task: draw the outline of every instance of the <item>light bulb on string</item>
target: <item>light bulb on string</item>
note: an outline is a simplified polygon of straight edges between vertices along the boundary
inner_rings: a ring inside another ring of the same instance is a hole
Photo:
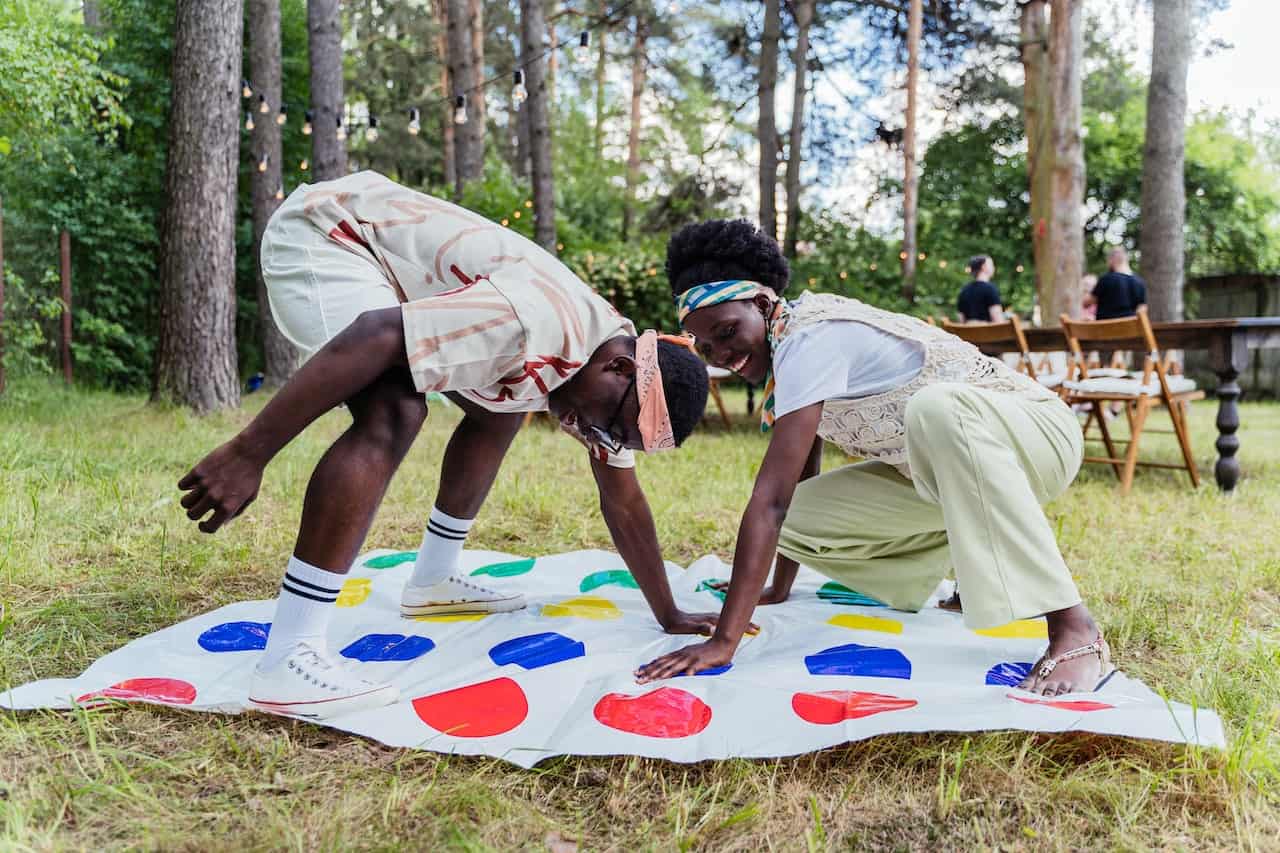
[[[369,118],[369,124],[365,135],[368,142],[372,143],[377,141],[379,134],[377,118],[371,114]]]
[[[902,251],[899,255],[900,260],[906,260],[908,256],[908,252]]]
[[[276,201],[283,200],[284,196],[284,190],[281,184],[277,189],[274,195]]]
[[[251,111],[246,111],[245,118],[244,128],[246,131],[250,131],[254,130],[255,126],[252,113]]]
[[[579,64],[584,65],[588,63],[590,59],[590,55],[591,35],[590,31],[583,30],[579,35],[578,44],[575,52],[575,59]]]
[[[347,133],[343,123],[342,116],[338,115],[336,118],[336,138],[340,141],[347,139]]]
[[[242,97],[247,99],[253,95],[253,91],[248,80],[243,78],[242,79]]]
[[[519,110],[524,102],[528,97],[528,91],[525,85],[524,70],[516,69],[513,74],[513,82],[512,99],[515,109]]]
[[[468,120],[467,109],[467,96],[464,94],[458,94],[455,99],[454,122],[459,125],[466,124]]]
[[[259,172],[266,172],[269,164],[269,155],[264,153],[259,161],[257,167]]]
[[[259,104],[258,111],[263,114],[268,113],[270,108],[264,94],[260,94],[258,97]]]
[[[287,121],[287,105],[282,104],[276,116],[276,124],[283,126]]]
[[[420,123],[419,110],[416,108],[410,108],[408,112],[409,116],[408,131],[411,135],[416,136],[420,133],[421,127]]]
[[[312,113],[309,109],[304,112],[304,122],[301,130],[303,134],[307,136],[311,135],[313,131],[312,122]]]
[[[299,169],[304,172],[309,170],[309,162],[307,159],[303,159],[299,165]]]

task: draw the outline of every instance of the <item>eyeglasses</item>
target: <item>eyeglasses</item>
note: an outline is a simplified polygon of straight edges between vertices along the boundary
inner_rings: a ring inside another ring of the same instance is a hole
[[[629,384],[621,397],[613,415],[604,429],[593,425],[588,425],[587,429],[590,437],[600,446],[612,454],[618,454],[624,447],[623,442],[613,435],[613,431],[628,396],[635,385],[637,379],[633,375]]]

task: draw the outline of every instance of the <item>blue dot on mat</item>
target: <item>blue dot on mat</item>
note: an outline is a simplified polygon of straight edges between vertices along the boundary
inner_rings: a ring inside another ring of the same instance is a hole
[[[732,669],[733,663],[724,665],[708,669],[695,673],[695,677],[706,676],[714,676],[722,674]]]
[[[1022,682],[1031,671],[1033,664],[1029,662],[1000,662],[986,672],[985,685],[1016,686]]]
[[[897,649],[851,644],[829,648],[805,657],[804,662],[811,675],[843,675],[911,679],[911,662]]]
[[[546,632],[516,638],[496,645],[490,649],[489,656],[496,665],[515,664],[527,670],[541,667],[571,659],[585,656],[585,644],[555,632]]]
[[[415,635],[389,634],[369,634],[360,638],[341,650],[340,654],[344,657],[365,662],[411,661],[430,652],[436,645],[430,638]]]
[[[244,621],[236,621],[219,624],[204,631],[197,639],[198,645],[206,651],[217,653],[243,651],[257,651],[265,648],[271,623]]]

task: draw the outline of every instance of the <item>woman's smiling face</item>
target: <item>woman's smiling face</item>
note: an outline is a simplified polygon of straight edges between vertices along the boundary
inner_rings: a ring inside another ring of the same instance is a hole
[[[767,319],[774,301],[764,294],[758,294],[751,299],[726,302],[698,309],[689,313],[682,323],[683,328],[694,335],[696,350],[709,364],[735,372],[754,385],[762,382],[770,369],[771,355],[767,339]]]

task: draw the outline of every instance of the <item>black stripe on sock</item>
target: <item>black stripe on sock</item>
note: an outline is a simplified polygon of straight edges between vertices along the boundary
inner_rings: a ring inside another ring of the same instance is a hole
[[[337,596],[329,597],[321,597],[302,590],[291,587],[288,582],[284,582],[281,587],[283,591],[314,601],[322,603],[335,603]]]
[[[435,527],[442,531],[453,534],[457,534],[464,537],[468,534],[469,530],[459,530],[444,525],[438,522],[433,519],[429,519],[428,523],[428,527]]]
[[[457,541],[462,541],[467,538],[467,534],[455,535],[450,533],[442,532],[442,530],[438,529],[429,522],[428,525],[428,532],[441,538]]]
[[[328,593],[336,596],[340,591],[340,589],[334,588],[328,588],[299,579],[286,572],[285,579],[299,586],[305,587],[312,590],[323,593]]]

